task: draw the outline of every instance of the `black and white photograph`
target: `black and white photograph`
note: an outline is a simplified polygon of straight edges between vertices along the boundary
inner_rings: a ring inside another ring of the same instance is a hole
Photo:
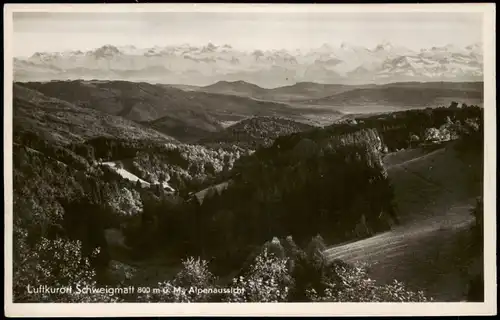
[[[254,313],[303,314],[342,315],[341,308],[349,304],[351,314],[389,314],[403,304],[402,312],[443,312],[462,308],[472,314],[496,314],[496,133],[494,4],[398,5],[271,4],[55,5],[17,5],[4,6],[5,69],[4,136],[4,173],[6,310],[16,315],[28,315],[47,306],[55,310],[86,314],[110,307],[116,315],[135,305],[138,314],[156,308],[155,314],[200,313],[197,302],[210,313],[224,314],[223,308],[251,306]]]

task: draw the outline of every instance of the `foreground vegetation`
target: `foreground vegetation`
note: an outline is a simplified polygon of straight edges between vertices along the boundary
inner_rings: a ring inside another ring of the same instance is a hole
[[[42,138],[34,131],[19,129],[14,134],[14,293],[15,301],[112,301],[116,300],[171,301],[427,301],[424,294],[407,290],[402,283],[380,286],[368,278],[366,268],[337,262],[327,262],[322,255],[323,241],[319,234],[330,244],[366,237],[391,228],[398,220],[391,183],[382,162],[382,155],[390,150],[460,138],[463,152],[479,152],[478,146],[482,146],[482,109],[474,107],[410,111],[374,117],[279,137],[271,144],[252,150],[240,147],[222,148],[105,137],[92,138],[80,143],[55,144]],[[109,273],[110,265],[117,257],[117,246],[125,260],[143,261],[167,252],[170,257],[183,261],[183,269],[171,279],[158,284],[166,294],[113,296],[103,294],[87,295],[27,295],[27,284],[102,286],[127,286],[134,277],[116,279]],[[188,296],[166,289],[178,287],[244,287],[245,293]],[[104,160],[118,162],[139,177],[152,183],[149,188],[127,180],[103,164]],[[203,199],[192,197],[192,193],[215,183],[229,182],[225,190]],[[112,246],[106,233],[110,228],[124,235],[124,243]],[[240,271],[231,283],[216,279],[235,271]],[[158,183],[165,181],[174,186],[175,194],[163,189]],[[185,260],[187,256],[201,258]]]
[[[51,241],[43,238],[37,246],[35,256],[26,255],[21,268],[17,269],[14,287],[18,300],[26,302],[169,302],[288,302],[292,301],[311,302],[418,302],[432,301],[421,292],[413,292],[397,281],[389,285],[378,285],[368,277],[366,266],[351,266],[339,261],[328,263],[323,255],[324,244],[320,236],[313,238],[305,251],[297,247],[291,237],[287,237],[282,244],[276,237],[272,242],[266,243],[243,274],[226,284],[219,284],[215,275],[211,272],[207,261],[191,257],[182,261],[183,268],[173,279],[160,282],[155,286],[130,289],[130,284],[125,282],[114,286],[112,291],[93,292],[87,288],[106,288],[97,284],[94,272],[90,266],[89,259],[81,257],[81,243],[59,239]],[[72,288],[63,293],[47,292],[32,294],[22,294],[30,284],[33,288],[33,283],[42,283],[51,288]]]

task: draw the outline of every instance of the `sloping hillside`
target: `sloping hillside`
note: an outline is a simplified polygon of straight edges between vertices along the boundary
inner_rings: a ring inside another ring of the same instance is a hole
[[[179,129],[196,129],[203,133],[216,131],[222,129],[217,120],[211,116],[200,106],[200,102],[194,101],[185,95],[184,91],[172,88],[167,88],[144,83],[137,83],[121,81],[55,81],[46,83],[25,83],[24,86],[32,88],[50,96],[64,100],[85,108],[91,108],[110,114],[119,116],[148,125],[152,121],[167,117],[176,119],[176,123],[158,126],[161,132],[171,135],[179,133]],[[176,136],[182,139],[182,135]]]
[[[307,124],[285,119],[273,117],[255,117],[243,120],[225,129],[199,141],[202,144],[217,146],[230,145],[236,145],[242,147],[254,149],[259,146],[269,146],[277,137],[294,133],[310,130],[314,127]]]
[[[171,135],[178,138],[181,142],[188,143],[198,140],[201,137],[203,137],[219,131],[223,129],[222,125],[212,117],[205,113],[202,113],[195,115],[190,110],[179,110],[179,111],[152,121],[147,122],[143,122],[143,124],[160,132]]]
[[[388,171],[395,186],[395,198],[402,218],[409,223],[425,218],[438,216],[456,203],[473,199],[482,193],[482,165],[481,158],[477,156],[466,158],[462,155],[458,154],[452,143],[443,148],[428,153],[424,152],[418,156],[400,163],[396,162],[389,166]],[[384,161],[391,161],[391,154]]]
[[[176,141],[171,137],[134,122],[120,117],[101,112],[97,110],[82,107],[56,98],[50,97],[21,85],[15,84],[13,94],[13,118],[14,132],[17,134],[28,131],[34,133],[40,137],[52,141],[66,143],[82,142],[84,140],[100,136],[109,137],[119,137],[125,139],[142,139],[168,142]]]
[[[331,248],[325,252],[332,259],[341,259],[347,262],[366,262],[372,264],[371,275],[375,280],[386,283],[396,279],[402,281],[415,288],[423,289],[440,301],[458,301],[465,298],[469,277],[466,270],[475,258],[467,249],[471,236],[467,228],[473,220],[470,211],[475,197],[481,194],[481,169],[479,157],[462,158],[450,145],[429,153],[422,150],[409,150],[388,155],[385,160],[390,178],[394,184],[396,201],[400,217],[401,225],[393,230],[367,239]]]

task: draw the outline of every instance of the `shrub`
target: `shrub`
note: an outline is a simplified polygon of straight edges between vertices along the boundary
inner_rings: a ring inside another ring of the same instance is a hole
[[[289,288],[292,286],[292,279],[289,274],[287,263],[288,259],[280,258],[268,252],[266,248],[262,253],[257,256],[254,263],[246,275],[233,280],[233,286],[244,289],[231,295],[225,299],[229,302],[283,302],[288,301]]]
[[[440,140],[440,133],[438,129],[434,128],[429,128],[425,130],[424,136],[424,140],[428,142],[436,142]]]
[[[18,246],[18,256],[14,263],[14,271],[13,284],[14,300],[18,302],[110,302],[119,301],[118,297],[107,294],[93,293],[79,293],[77,288],[92,288],[97,287],[96,274],[90,264],[89,258],[84,258],[82,254],[82,244],[78,241],[74,242],[60,238],[53,240],[42,238],[33,249],[28,248],[21,233],[17,242]],[[50,289],[71,288],[68,292],[60,293],[43,292],[35,293],[29,293],[40,286],[45,286]],[[95,257],[99,253],[96,249],[91,257]]]
[[[377,285],[375,281],[369,278],[366,265],[358,265],[353,267],[346,265],[334,265],[335,273],[340,277],[339,281],[327,283],[327,287],[324,291],[319,293],[314,289],[308,290],[307,294],[311,301],[322,302],[423,302],[432,301],[421,291],[415,292],[407,288],[403,283],[396,280],[392,283],[387,285]]]
[[[217,299],[218,293],[209,292],[210,290],[217,289],[215,276],[208,270],[208,261],[190,257],[182,261],[183,269],[170,281],[159,282],[158,287],[161,293],[144,293],[138,297],[140,301],[155,302],[209,302]]]
[[[314,237],[313,237],[310,242],[307,248],[307,255],[312,262],[316,264],[321,264],[325,263],[325,257],[323,253],[326,248],[325,242],[321,236],[322,235],[318,235]]]
[[[213,274],[208,270],[208,264],[207,260],[195,259],[191,257],[182,262],[183,268],[177,275],[175,279],[175,284],[181,286],[185,287],[190,286],[205,287],[214,283],[215,278]]]
[[[115,213],[116,213],[120,216],[134,216],[140,213],[143,209],[143,205],[139,194],[136,190],[132,189],[130,191],[127,187],[122,187],[119,191],[110,194],[109,204]]]
[[[271,255],[280,258],[285,258],[285,251],[280,241],[277,237],[274,237],[272,241],[268,242],[265,243],[263,247],[262,252],[266,251]]]

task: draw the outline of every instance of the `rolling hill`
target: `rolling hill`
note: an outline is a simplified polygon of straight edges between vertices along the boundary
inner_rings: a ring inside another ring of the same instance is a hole
[[[219,82],[203,87],[199,87],[200,91],[215,93],[225,94],[238,95],[256,98],[266,95],[268,90],[251,83],[243,81],[219,81]]]
[[[197,142],[204,145],[219,146],[226,146],[235,145],[242,147],[254,149],[259,146],[269,146],[277,137],[294,133],[310,130],[314,127],[307,124],[285,119],[273,117],[255,117],[243,120],[229,127],[206,138],[200,140]]]
[[[96,109],[107,113],[121,116],[134,121],[150,121],[155,120],[181,110],[188,110],[194,113],[204,113],[199,101],[192,101],[193,97],[178,89],[163,87],[145,83],[140,83],[121,81],[89,81],[77,80],[75,81],[53,81],[43,83],[39,82],[23,83],[24,86],[37,90],[47,95],[85,107]]]
[[[220,81],[212,85],[201,87],[187,86],[178,86],[185,90],[194,90],[204,92],[226,94],[247,97],[262,100],[287,102],[296,100],[320,98],[349,90],[357,87],[347,85],[335,84],[323,84],[311,82],[300,82],[293,85],[286,86],[269,89],[263,88],[251,83],[243,81]]]
[[[92,138],[101,136],[128,139],[140,139],[170,142],[177,141],[169,136],[137,123],[119,116],[111,115],[97,110],[76,105],[69,102],[48,96],[19,84],[14,84],[13,97],[13,119],[14,133],[31,132],[49,141],[64,143],[77,143]]]
[[[222,130],[221,122],[228,121],[236,121],[253,116],[276,116],[288,118],[301,118],[306,109],[292,108],[286,104],[262,101],[241,97],[219,94],[212,94],[204,92],[188,92],[168,86],[120,81],[55,81],[43,83],[39,82],[23,83],[19,85],[41,92],[48,96],[69,102],[82,108],[98,110],[109,114],[123,117],[152,127],[162,132],[184,141],[190,141],[194,138],[206,136],[208,133]]]
[[[268,101],[285,102],[293,105],[336,106],[357,106],[374,105],[392,107],[433,107],[441,105],[448,105],[453,100],[471,104],[482,104],[483,98],[483,82],[398,82],[380,85],[372,84],[359,85],[325,84],[310,82],[300,82],[293,85],[269,89],[261,88],[254,84],[242,81],[229,82],[224,80],[211,85],[203,87],[189,86],[176,86],[184,90],[233,95]]]

